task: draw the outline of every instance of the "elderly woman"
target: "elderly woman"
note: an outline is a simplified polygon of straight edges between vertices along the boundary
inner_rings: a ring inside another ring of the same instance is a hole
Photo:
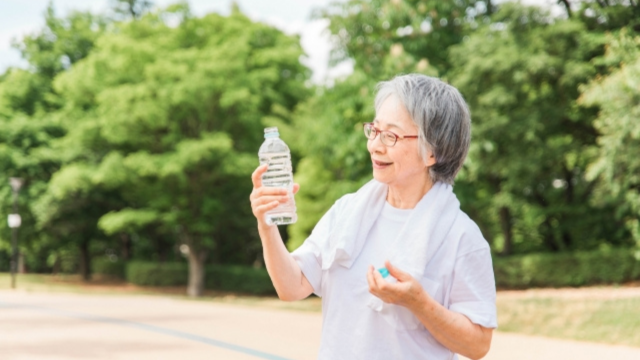
[[[372,123],[363,124],[373,168],[373,179],[355,193],[346,195],[337,201],[318,223],[305,243],[291,254],[287,251],[276,227],[264,223],[264,214],[287,200],[286,189],[261,187],[261,176],[268,166],[260,166],[252,176],[254,188],[250,198],[262,241],[266,266],[280,298],[287,301],[303,299],[314,293],[322,298],[323,326],[319,359],[457,359],[456,353],[474,359],[482,358],[489,350],[493,330],[496,326],[495,285],[489,247],[475,223],[459,209],[459,203],[452,191],[452,184],[466,157],[470,141],[470,115],[462,96],[455,88],[437,79],[412,73],[379,84],[375,102],[376,116]]]

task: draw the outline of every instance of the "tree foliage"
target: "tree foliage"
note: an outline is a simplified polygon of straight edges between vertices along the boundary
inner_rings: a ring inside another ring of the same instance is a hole
[[[616,207],[616,216],[626,223],[640,249],[640,126],[638,122],[640,115],[640,44],[640,36],[633,36],[628,29],[624,29],[619,34],[609,36],[607,53],[602,62],[612,67],[611,74],[594,80],[584,88],[584,93],[581,99],[583,104],[590,106],[597,106],[601,109],[594,125],[599,133],[597,154],[589,169],[588,177],[599,182],[594,202],[611,204]]]
[[[455,69],[452,75],[453,82],[465,95],[473,112],[473,139],[464,180],[478,190],[492,193],[482,208],[490,208],[494,219],[483,220],[496,225],[484,228],[501,242],[506,253],[511,252],[514,245],[521,250],[562,250],[591,248],[604,240],[618,245],[627,234],[616,233],[619,227],[609,208],[590,206],[593,184],[584,177],[586,168],[593,158],[597,132],[593,126],[595,110],[578,106],[579,85],[587,83],[598,71],[592,61],[602,50],[600,37],[587,33],[580,22],[555,20],[547,13],[537,8],[506,4],[493,17],[495,22],[470,36],[468,40],[450,50]],[[481,203],[471,200],[475,208]]]
[[[51,4],[45,14],[45,27],[13,44],[29,63],[29,69],[10,68],[0,78],[0,149],[1,183],[8,184],[8,177],[22,177],[25,182],[19,198],[23,223],[20,233],[22,251],[32,254],[27,259],[27,264],[34,270],[42,270],[49,264],[57,268],[60,264],[60,253],[73,254],[79,250],[73,241],[63,241],[51,233],[39,227],[32,207],[45,190],[49,181],[60,165],[60,158],[52,148],[52,143],[67,132],[60,116],[54,112],[61,107],[61,98],[53,89],[52,83],[55,77],[86,56],[106,26],[103,17],[84,12],[71,12],[66,18],[57,17]],[[6,214],[11,206],[11,193],[8,186],[3,188],[0,198]],[[88,257],[84,255],[80,270],[88,277]],[[0,225],[2,237],[8,236],[6,225],[3,221]]]
[[[303,85],[308,73],[297,60],[302,53],[298,41],[269,26],[254,23],[238,12],[228,18],[214,14],[199,18],[191,17],[186,6],[175,6],[166,10],[148,14],[136,21],[119,23],[117,31],[104,35],[87,58],[55,79],[55,88],[67,102],[60,112],[65,114],[69,132],[58,144],[64,165],[53,178],[39,203],[41,223],[59,223],[77,210],[91,215],[86,221],[87,226],[96,229],[98,224],[107,233],[142,231],[154,226],[153,233],[175,238],[187,247],[192,273],[191,294],[200,295],[204,279],[194,279],[198,272],[203,276],[203,264],[209,254],[227,246],[243,252],[239,245],[255,242],[255,237],[247,237],[243,230],[254,224],[246,210],[245,194],[250,188],[249,176],[256,164],[256,152],[261,140],[262,129],[271,117],[287,122],[286,115],[306,92]],[[181,22],[175,28],[166,24],[168,17],[178,18]],[[100,207],[94,215],[90,210]]]
[[[303,133],[308,133],[303,156],[296,175],[302,184],[299,196],[301,218],[312,218],[292,227],[290,247],[294,248],[306,237],[316,220],[339,196],[353,189],[370,177],[366,150],[357,126],[372,114],[373,84],[397,74],[415,72],[415,63],[428,64],[431,70],[460,89],[471,107],[473,127],[472,149],[454,188],[464,208],[479,224],[495,251],[505,254],[544,251],[568,251],[596,248],[603,245],[625,246],[630,244],[630,235],[616,211],[617,203],[593,202],[599,181],[586,176],[587,167],[597,158],[599,129],[594,123],[598,112],[597,104],[579,103],[580,86],[611,70],[601,62],[605,43],[604,32],[630,25],[635,19],[621,10],[636,11],[634,6],[620,2],[586,2],[573,7],[567,18],[552,15],[548,10],[516,3],[467,2],[361,1],[354,0],[322,10],[318,15],[328,19],[335,43],[334,60],[354,59],[354,75],[317,95],[300,108],[298,120]],[[391,72],[384,68],[399,52],[410,61]],[[358,175],[349,187],[342,186],[344,173]],[[330,119],[314,124],[305,120],[307,112],[317,119],[328,115]],[[331,165],[325,158],[329,158],[342,166]],[[347,104],[347,110],[337,111]]]
[[[396,0],[392,1],[378,0],[351,0],[343,3],[337,2],[325,9],[317,12],[316,16],[330,20],[330,29],[335,46],[331,57],[334,63],[353,58],[357,67],[372,77],[380,77],[385,61],[393,46],[401,46],[414,59],[427,61],[440,72],[445,72],[449,67],[449,59],[446,50],[449,46],[459,43],[467,32],[488,20],[494,8],[491,1],[472,0],[440,1]]]
[[[41,173],[39,184],[29,183],[28,190],[38,192],[24,202],[31,204],[33,222],[25,225],[47,235],[53,247],[76,246],[83,255],[81,264],[88,279],[91,258],[98,250],[116,246],[121,240],[131,246],[131,241],[148,243],[155,252],[173,243],[187,245],[193,275],[189,293],[197,296],[202,290],[204,261],[251,263],[260,254],[257,233],[246,230],[255,226],[245,197],[251,186],[249,176],[257,163],[257,151],[262,139],[262,127],[290,123],[290,112],[308,92],[304,84],[310,72],[299,63],[302,51],[297,37],[288,36],[270,26],[253,22],[236,10],[228,17],[212,14],[200,18],[192,16],[187,5],[179,4],[128,19],[96,22],[91,14],[72,13],[69,18],[56,18],[51,7],[47,14],[47,27],[40,33],[26,37],[18,45],[33,67],[28,70],[10,70],[3,76],[0,88],[0,112],[6,121],[7,131],[3,132],[4,166],[20,176],[26,176],[27,166]]]

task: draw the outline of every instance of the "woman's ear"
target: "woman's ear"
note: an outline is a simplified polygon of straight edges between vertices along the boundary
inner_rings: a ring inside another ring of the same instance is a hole
[[[425,162],[426,167],[431,167],[437,163],[435,156],[431,150],[428,150],[427,153],[427,158]]]

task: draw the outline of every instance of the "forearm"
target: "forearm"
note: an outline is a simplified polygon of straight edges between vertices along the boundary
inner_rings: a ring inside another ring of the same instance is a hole
[[[447,309],[431,298],[428,294],[425,293],[409,308],[412,312],[438,341],[443,345],[452,351],[472,359],[479,359],[485,356],[489,350],[492,336],[492,329],[488,329],[473,323],[465,316]]]
[[[258,227],[261,240],[262,240],[263,252],[266,267],[271,279],[280,299],[287,301],[293,301],[303,299],[309,296],[313,290],[311,286],[304,276],[299,266],[286,248],[278,231],[277,226],[270,226],[259,223]]]

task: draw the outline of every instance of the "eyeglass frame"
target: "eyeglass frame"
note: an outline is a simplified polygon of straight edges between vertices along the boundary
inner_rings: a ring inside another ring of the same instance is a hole
[[[363,123],[363,129],[366,138],[370,140],[374,140],[379,135],[383,133],[389,133],[393,135],[395,139],[392,145],[385,144],[381,136],[381,141],[385,146],[392,147],[396,144],[398,140],[403,140],[409,138],[419,138],[419,135],[399,135],[395,133],[388,130],[381,130],[375,127],[373,122]],[[366,135],[367,126],[370,126],[375,134],[372,139]]]

